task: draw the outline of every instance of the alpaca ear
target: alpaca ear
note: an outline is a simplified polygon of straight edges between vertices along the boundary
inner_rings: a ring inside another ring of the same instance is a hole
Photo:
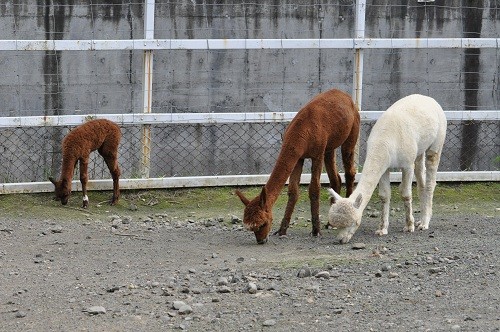
[[[362,200],[362,194],[360,193],[356,198],[356,199],[353,205],[354,207],[354,208],[358,209],[360,207]]]
[[[53,177],[49,177],[49,181],[53,183],[55,186],[56,183],[55,179]]]
[[[260,196],[260,207],[263,209],[265,209],[267,200],[267,192],[265,187],[263,187]]]
[[[331,188],[329,188],[327,189],[330,195],[330,201],[332,205],[342,198],[340,195]]]
[[[236,190],[235,193],[240,199],[245,206],[247,206],[249,204],[249,200],[238,190]]]

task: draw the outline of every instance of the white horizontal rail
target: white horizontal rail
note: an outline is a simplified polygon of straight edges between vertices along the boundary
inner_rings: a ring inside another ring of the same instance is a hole
[[[124,190],[135,189],[153,189],[176,188],[208,187],[225,186],[253,186],[265,184],[270,175],[226,175],[224,176],[173,177],[169,178],[129,179],[120,179],[120,188]],[[437,181],[441,182],[466,181],[474,182],[479,181],[500,181],[500,171],[465,171],[463,172],[437,172]],[[0,194],[30,193],[39,192],[53,192],[54,188],[52,182],[29,182],[27,183],[10,183],[0,184]],[[112,190],[113,186],[112,179],[107,180],[89,180],[87,190]],[[401,172],[392,172],[390,176],[391,182],[401,182]],[[81,183],[77,180],[73,180],[72,187],[72,191],[81,191]],[[310,182],[311,174],[303,174],[301,177],[301,184],[307,184]],[[326,174],[321,174],[321,183],[326,184],[330,183]],[[356,177],[356,183],[362,175],[358,173]],[[344,173],[341,173],[342,181],[345,183]]]
[[[258,113],[144,113],[122,114],[103,114],[81,115],[41,116],[13,117],[0,117],[0,128],[54,126],[73,126],[81,124],[91,119],[99,119],[104,118],[123,125],[162,124],[206,124],[229,123],[270,123],[287,122],[291,121],[298,112],[260,112]],[[444,111],[448,120],[468,121],[469,120],[484,121],[493,120],[491,121],[500,120],[500,110],[480,110],[476,111]],[[373,121],[378,119],[383,112],[379,111],[360,111],[361,121]]]
[[[216,50],[241,49],[383,49],[406,48],[415,49],[438,48],[500,48],[500,38],[401,38],[397,39],[383,38],[346,38],[344,39],[145,39],[123,40],[0,40],[0,50],[9,51],[83,51],[106,50]]]

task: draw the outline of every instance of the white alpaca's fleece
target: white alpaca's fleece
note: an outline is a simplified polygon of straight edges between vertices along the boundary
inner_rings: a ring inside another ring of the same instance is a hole
[[[385,235],[388,231],[389,206],[391,193],[390,189],[389,174],[391,168],[399,168],[402,172],[402,179],[400,190],[405,206],[406,224],[403,231],[413,232],[415,228],[414,218],[412,212],[412,199],[411,188],[413,172],[415,173],[421,210],[421,220],[418,224],[419,229],[428,229],[432,213],[432,204],[433,194],[436,183],[436,174],[445,139],[447,124],[445,115],[440,105],[432,98],[424,95],[414,94],[401,99],[388,108],[377,121],[370,134],[367,144],[367,154],[360,180],[356,188],[349,198],[343,198],[329,188],[332,201],[328,217],[330,225],[341,229],[338,238],[341,243],[347,243],[360,225],[363,212],[378,183],[379,187],[379,195],[383,205],[380,224],[376,234]]]

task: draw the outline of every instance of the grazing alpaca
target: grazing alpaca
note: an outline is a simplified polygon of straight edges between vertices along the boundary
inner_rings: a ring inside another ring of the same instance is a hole
[[[439,104],[430,97],[414,94],[401,99],[387,109],[375,124],[368,139],[367,146],[367,154],[360,181],[352,194],[349,198],[343,198],[329,188],[332,204],[328,215],[330,225],[341,229],[338,238],[341,243],[347,243],[360,225],[363,211],[368,203],[378,183],[379,187],[379,194],[383,205],[380,224],[376,234],[385,235],[388,231],[389,208],[391,192],[389,178],[391,168],[402,168],[402,179],[400,190],[405,205],[406,223],[403,231],[414,232],[414,218],[412,212],[412,176],[415,171],[422,216],[418,228],[422,230],[428,229],[432,211],[432,202],[436,181],[436,174],[445,138],[447,124],[444,112]]]
[[[339,90],[333,89],[320,94],[314,98],[298,112],[285,131],[282,147],[274,168],[267,183],[263,188],[259,196],[250,201],[241,192],[235,191],[245,206],[243,221],[247,229],[254,231],[258,244],[266,243],[272,224],[272,208],[283,186],[289,177],[288,196],[288,201],[278,234],[286,235],[292,213],[298,198],[299,183],[305,158],[311,158],[312,162],[311,181],[309,187],[312,221],[312,233],[315,237],[320,234],[319,208],[320,184],[320,177],[324,160],[331,187],[340,194],[341,180],[336,167],[335,158],[335,149],[341,145],[342,157],[345,170],[347,196],[351,195],[356,171],[354,164],[354,151],[359,132],[360,117],[356,107],[349,95]]]
[[[119,126],[113,122],[105,119],[98,119],[89,121],[77,127],[69,132],[63,140],[62,145],[63,162],[62,163],[62,172],[60,180],[56,181],[52,178],[48,178],[55,186],[56,199],[60,200],[63,205],[67,204],[71,191],[71,185],[75,166],[78,161],[80,164],[80,181],[82,185],[83,197],[83,208],[87,208],[89,203],[87,192],[87,186],[88,176],[87,172],[88,166],[89,156],[92,151],[98,150],[99,154],[103,157],[111,173],[113,180],[113,196],[110,203],[113,205],[119,200],[119,182],[120,170],[118,164],[118,146],[121,138],[121,134]]]

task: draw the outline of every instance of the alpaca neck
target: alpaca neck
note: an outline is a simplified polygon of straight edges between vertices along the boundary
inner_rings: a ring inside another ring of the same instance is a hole
[[[265,186],[267,194],[267,200],[269,205],[273,206],[277,199],[280,193],[291,173],[296,164],[300,157],[283,157],[283,148],[277,160],[276,164]]]
[[[68,158],[64,156],[63,157],[62,168],[61,175],[61,179],[66,179],[70,184],[73,178],[74,170],[77,161],[73,158]]]
[[[350,196],[350,198],[355,199],[360,193],[362,196],[362,201],[360,205],[361,212],[363,211],[367,205],[381,178],[388,168],[387,158],[383,158],[379,156],[375,158],[367,158],[363,167],[361,178],[356,188]]]

